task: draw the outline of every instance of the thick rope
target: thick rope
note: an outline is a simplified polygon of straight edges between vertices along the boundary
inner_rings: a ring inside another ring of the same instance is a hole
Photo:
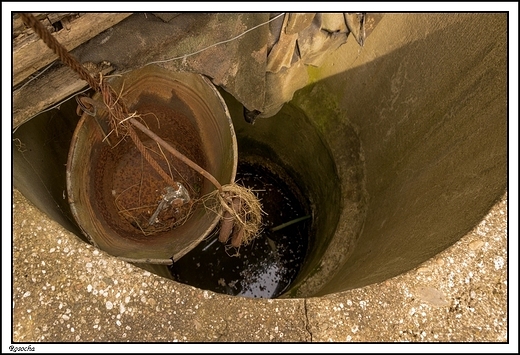
[[[207,179],[220,191],[222,191],[222,185],[218,181],[218,180],[197,164],[178,151],[174,149],[166,142],[134,118],[130,118],[130,122],[137,128],[155,141],[177,158],[189,166]]]
[[[129,115],[128,109],[122,100],[118,97],[109,84],[104,81],[97,82],[84,67],[67,50],[32,14],[20,13],[22,19],[28,26],[32,28],[35,32],[54,53],[58,56],[61,61],[72,69],[95,90],[102,93],[105,107],[109,114],[110,125],[114,131],[118,135],[118,127],[123,127],[134,143],[139,151],[145,159],[159,174],[169,185],[178,189],[178,185],[159,165],[149,153],[130,124],[120,125]]]
[[[177,190],[180,188],[177,182],[174,181],[171,176],[166,173],[149,153],[144,145],[138,137],[137,134],[133,128],[129,126],[127,129],[127,133],[130,137],[141,154],[145,159],[160,175],[168,184],[170,186]]]
[[[34,30],[34,31],[55,54],[57,54],[61,61],[67,65],[72,69],[79,74],[80,77],[88,83],[91,88],[97,91],[101,90],[99,84],[81,64],[75,58],[70,55],[65,47],[59,43],[57,39],[42,25],[40,21],[35,18],[32,14],[20,13],[22,20],[30,27]]]
[[[171,187],[179,186],[159,165],[148,152],[132,126],[136,127],[175,156],[209,180],[216,187],[221,207],[233,216],[232,246],[237,247],[244,245],[257,236],[261,223],[261,207],[255,195],[249,189],[233,184],[222,186],[212,175],[176,150],[148,129],[134,118],[135,114],[131,116],[122,98],[116,94],[110,85],[103,80],[96,81],[90,74],[52,35],[33,15],[21,13],[21,19],[37,33],[47,46],[57,54],[61,61],[77,72],[81,79],[86,81],[92,89],[102,93],[104,104],[103,109],[107,110],[109,123],[115,134],[119,135],[118,129],[121,128],[132,140],[144,158],[161,176]],[[230,235],[222,235],[220,239],[228,239]],[[228,225],[227,232],[232,233]],[[234,199],[237,206],[233,206]],[[147,258],[145,262],[151,262]]]

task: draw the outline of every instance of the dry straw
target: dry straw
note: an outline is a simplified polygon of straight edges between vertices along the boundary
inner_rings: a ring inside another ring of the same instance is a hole
[[[208,172],[175,149],[136,119],[140,117],[137,112],[130,113],[121,96],[117,94],[101,75],[99,80],[93,78],[90,74],[50,33],[32,14],[19,14],[25,23],[34,30],[47,45],[51,49],[57,54],[61,61],[70,67],[84,80],[88,83],[91,88],[101,93],[103,97],[103,109],[108,112],[108,120],[113,132],[117,135],[129,136],[139,151],[145,159],[161,176],[172,187],[178,185],[159,165],[147,151],[134,129],[135,128],[141,131],[174,156],[208,179],[217,189],[203,198],[204,204],[221,217],[219,240],[224,243],[231,239],[231,246],[238,248],[249,243],[258,235],[261,226],[262,210],[257,197],[251,190],[235,183],[222,185]],[[218,203],[207,203],[212,200]]]

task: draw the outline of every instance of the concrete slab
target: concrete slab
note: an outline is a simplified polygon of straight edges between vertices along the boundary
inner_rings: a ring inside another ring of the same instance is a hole
[[[495,205],[482,222],[453,246],[414,270],[384,282],[319,298],[271,300],[233,297],[199,289],[162,278],[113,257],[86,244],[37,209],[15,189],[13,193],[13,235],[12,342],[30,344],[39,349],[38,343],[89,342],[321,342],[504,342],[509,342],[507,290],[507,195]]]
[[[381,341],[398,342],[508,342],[507,271],[507,200],[505,196],[474,229],[453,246],[409,272],[380,283],[324,297],[307,299],[308,314],[312,316],[309,327],[315,341],[377,342]]]

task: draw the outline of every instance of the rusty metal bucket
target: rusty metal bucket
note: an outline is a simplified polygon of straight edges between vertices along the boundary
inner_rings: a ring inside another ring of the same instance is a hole
[[[109,132],[104,124],[106,113],[93,117],[85,113],[76,127],[70,147],[67,166],[67,188],[69,202],[74,218],[91,243],[113,255],[127,258],[178,259],[192,249],[213,230],[220,217],[199,202],[183,215],[181,210],[171,208],[170,215],[157,218],[158,225],[152,230],[145,230],[140,222],[150,217],[164,193],[166,184],[144,159],[129,139],[117,141],[113,132],[110,136],[111,145],[103,140]],[[238,157],[235,133],[226,104],[212,83],[203,76],[191,73],[173,72],[154,66],[148,66],[115,79],[110,84],[117,91],[121,90],[122,96],[131,112],[138,112],[143,123],[178,150],[210,173],[223,185],[234,181]],[[145,146],[165,171],[187,188],[193,201],[199,199],[215,189],[212,184],[145,136],[140,136]],[[102,102],[98,94],[94,99]]]

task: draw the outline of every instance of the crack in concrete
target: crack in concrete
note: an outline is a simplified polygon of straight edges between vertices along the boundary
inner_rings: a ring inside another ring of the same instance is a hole
[[[307,299],[303,299],[304,303],[305,324],[305,328],[306,330],[309,334],[310,338],[310,342],[313,342],[313,335],[310,329],[308,314],[307,305]]]

